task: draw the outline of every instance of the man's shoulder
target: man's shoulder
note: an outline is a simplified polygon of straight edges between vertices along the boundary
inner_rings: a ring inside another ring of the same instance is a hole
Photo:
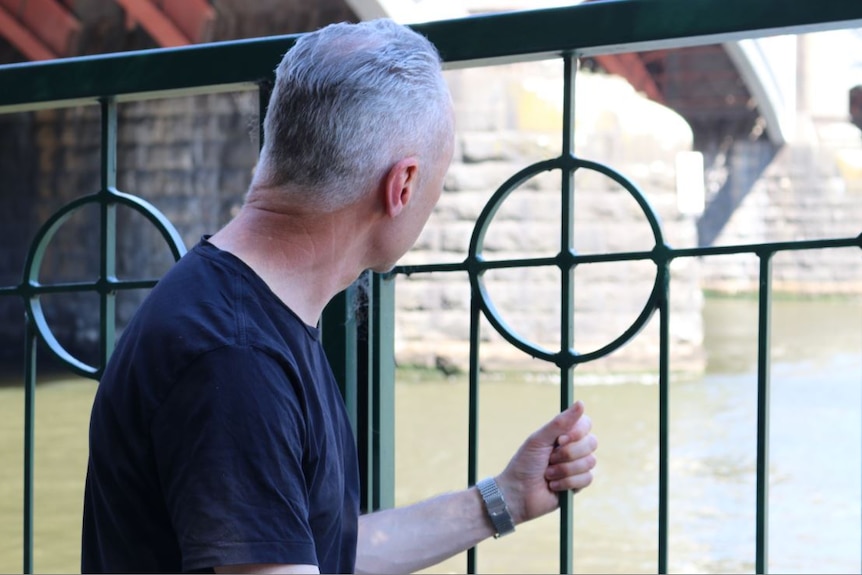
[[[133,379],[130,372],[157,374],[156,380],[167,380],[196,357],[208,351],[230,343],[234,337],[236,323],[233,319],[229,303],[223,295],[224,285],[230,283],[229,274],[212,265],[194,248],[179,260],[158,282],[142,301],[120,333],[103,379],[111,380],[118,377],[128,383]]]
[[[164,338],[170,334],[195,333],[194,340],[200,341],[208,335],[220,334],[219,339],[226,334],[224,329],[232,324],[227,316],[232,315],[230,291],[232,287],[231,273],[202,255],[196,247],[180,259],[158,282],[142,302],[129,324],[129,328],[139,336],[165,342]],[[173,343],[181,343],[185,340],[180,340]],[[205,329],[210,324],[212,329]]]

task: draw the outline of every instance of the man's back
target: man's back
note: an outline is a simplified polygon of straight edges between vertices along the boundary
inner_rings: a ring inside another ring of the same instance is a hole
[[[113,571],[172,572],[210,569],[215,566],[257,562],[318,564],[323,572],[353,570],[358,509],[358,477],[354,444],[342,401],[319,342],[319,331],[302,323],[247,266],[229,254],[203,241],[160,281],[122,335],[101,382],[92,412],[81,565],[84,572]]]

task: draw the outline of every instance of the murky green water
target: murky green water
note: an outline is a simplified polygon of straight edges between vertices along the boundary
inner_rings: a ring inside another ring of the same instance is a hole
[[[775,302],[773,345],[770,489],[770,571],[791,573],[847,573],[860,572],[862,462],[862,302]],[[709,365],[704,378],[673,380],[671,391],[670,567],[673,572],[752,572],[754,568],[755,443],[755,301],[710,300],[705,311]],[[619,383],[612,385],[577,385],[576,395],[586,401],[600,440],[600,464],[593,487],[575,498],[574,562],[577,572],[635,573],[656,571],[658,388],[640,383]],[[87,419],[95,383],[68,380],[41,384],[37,396],[36,506],[36,569],[40,572],[77,572]],[[467,387],[465,381],[408,372],[397,388],[397,503],[405,503],[445,490],[460,489],[466,482]],[[480,414],[480,472],[485,475],[498,471],[523,437],[557,411],[559,387],[536,377],[523,381],[487,377],[482,384]],[[21,571],[21,467],[23,395],[19,387],[0,388],[0,573]],[[518,528],[518,534],[479,546],[480,572],[556,572],[558,561],[557,514]],[[432,572],[465,572],[463,555],[438,566]]]
[[[80,572],[80,540],[83,482],[86,467],[87,433],[89,413],[95,388],[95,382],[83,380],[68,380],[41,384],[37,392],[35,471],[35,537],[34,562],[37,571],[61,573]],[[23,389],[19,387],[0,387],[0,573],[21,572],[23,567],[22,535],[23,529],[22,503],[23,487]]]

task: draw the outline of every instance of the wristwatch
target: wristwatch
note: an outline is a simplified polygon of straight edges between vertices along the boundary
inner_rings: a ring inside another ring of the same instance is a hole
[[[495,538],[501,537],[514,531],[515,527],[512,518],[502,494],[494,478],[490,477],[479,481],[476,485],[484,501],[487,512],[496,532]]]

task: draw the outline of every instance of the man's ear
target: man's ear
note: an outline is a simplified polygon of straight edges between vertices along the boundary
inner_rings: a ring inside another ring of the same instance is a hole
[[[418,158],[413,156],[402,159],[392,166],[384,179],[384,207],[386,214],[390,217],[397,217],[411,200],[417,181],[419,165]]]

